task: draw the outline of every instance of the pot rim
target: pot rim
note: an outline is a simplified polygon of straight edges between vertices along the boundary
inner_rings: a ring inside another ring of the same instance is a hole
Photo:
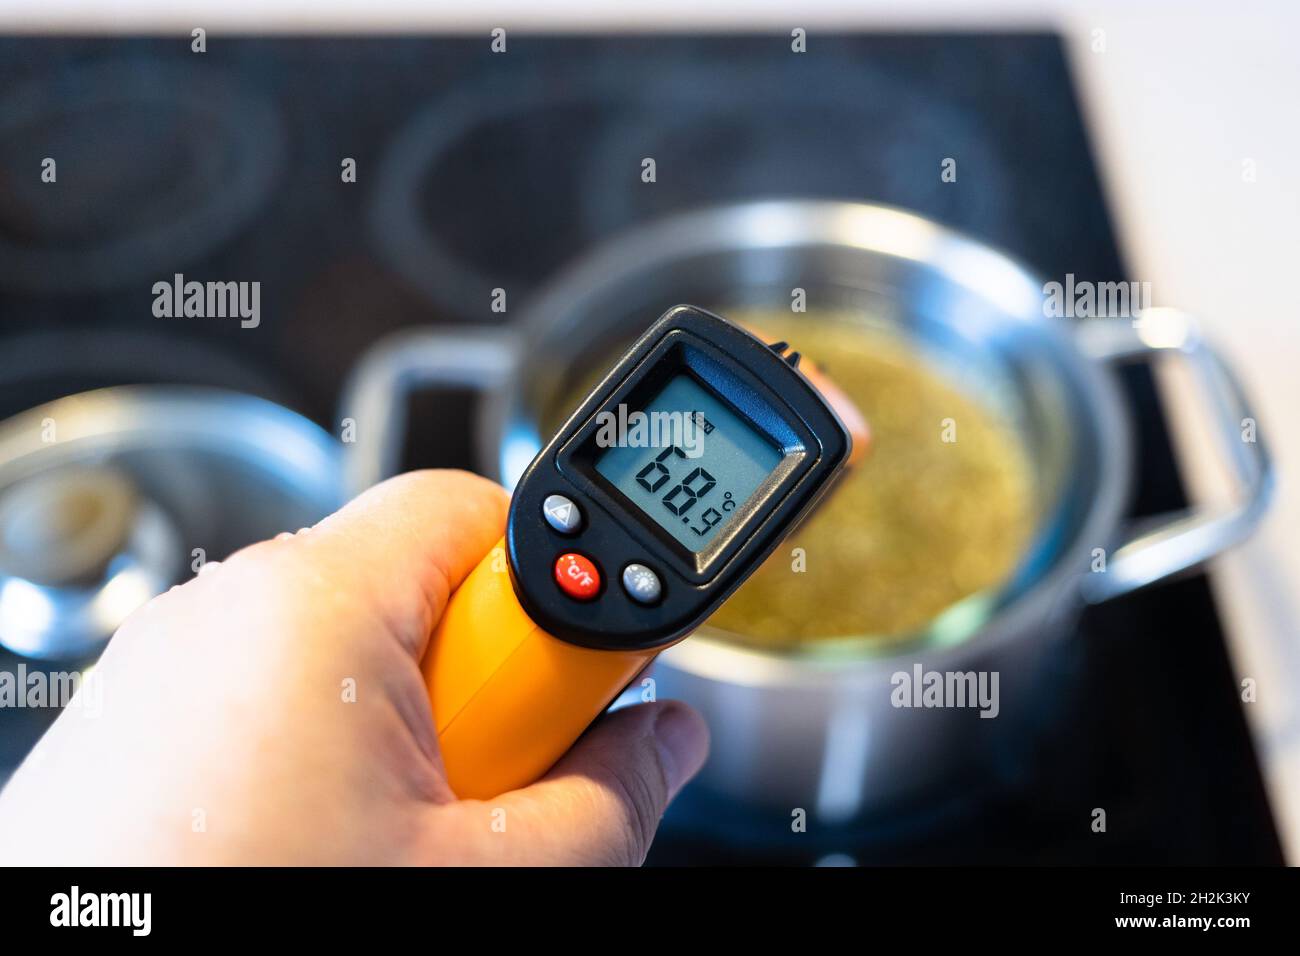
[[[190,446],[253,461],[278,480],[333,509],[343,503],[340,478],[342,453],[338,442],[319,425],[290,408],[252,394],[211,386],[149,384],[110,386],[67,395],[20,412],[0,422],[0,479],[55,448],[61,460],[82,455],[86,447],[101,446],[116,451],[129,447],[162,446],[168,439],[183,438]],[[58,422],[59,438],[53,445],[43,442],[41,423],[49,418]]]

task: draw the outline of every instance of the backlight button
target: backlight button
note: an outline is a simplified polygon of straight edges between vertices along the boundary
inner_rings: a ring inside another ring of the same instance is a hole
[[[600,574],[594,562],[580,554],[566,553],[557,558],[554,568],[555,580],[562,591],[575,600],[585,601],[596,597],[600,589]]]
[[[662,586],[659,578],[650,568],[638,563],[631,563],[624,568],[622,576],[622,583],[625,590],[630,597],[639,603],[649,605],[658,601],[662,592]]]

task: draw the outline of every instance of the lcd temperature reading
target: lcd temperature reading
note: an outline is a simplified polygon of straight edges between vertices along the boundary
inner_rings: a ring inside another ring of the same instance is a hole
[[[779,464],[783,454],[761,433],[745,422],[692,377],[680,373],[639,412],[619,418],[618,442],[598,457],[594,468],[653,520],[694,553],[703,550]]]

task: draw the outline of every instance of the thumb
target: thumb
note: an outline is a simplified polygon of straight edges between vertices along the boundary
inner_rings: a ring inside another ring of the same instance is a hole
[[[510,841],[512,863],[527,865],[641,865],[668,804],[702,766],[708,754],[709,732],[701,716],[683,702],[667,701],[629,707],[602,717],[540,782],[508,795],[504,802],[524,839]]]

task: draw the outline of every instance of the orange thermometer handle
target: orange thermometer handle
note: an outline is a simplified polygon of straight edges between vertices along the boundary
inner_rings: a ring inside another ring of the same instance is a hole
[[[511,582],[503,537],[452,594],[421,665],[430,697],[443,760],[452,791],[461,798],[487,799],[529,784],[543,775],[662,648],[640,651],[595,650],[567,643],[540,629],[521,607]]]

